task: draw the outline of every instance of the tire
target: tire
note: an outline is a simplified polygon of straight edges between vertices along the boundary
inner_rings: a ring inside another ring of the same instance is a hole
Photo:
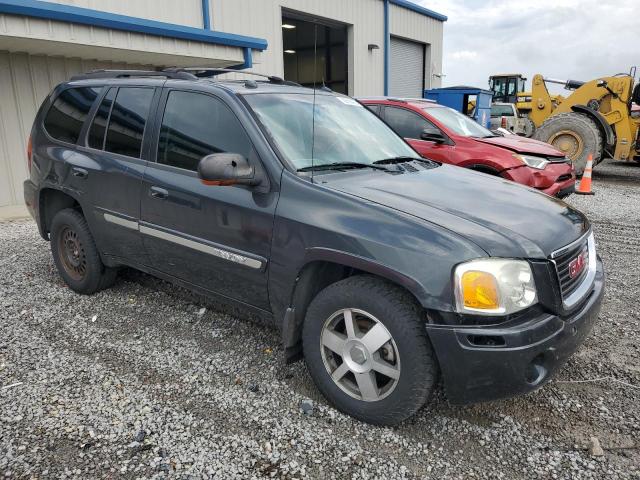
[[[577,175],[582,175],[586,165],[588,155],[593,154],[593,165],[597,164],[603,154],[603,141],[601,132],[595,122],[587,116],[574,112],[552,115],[537,129],[534,135],[535,139],[549,143],[566,154],[572,161]]]
[[[80,294],[91,294],[110,286],[116,281],[117,269],[106,267],[102,262],[87,223],[82,214],[73,209],[64,209],[57,213],[53,218],[50,231],[50,240],[53,258],[60,276],[71,289]]]
[[[523,117],[523,136],[530,138],[534,135],[536,131],[536,127],[533,121],[528,117]]]
[[[337,409],[362,421],[378,425],[394,425],[408,418],[423,406],[432,392],[438,375],[438,364],[423,325],[424,319],[422,308],[409,293],[391,283],[372,276],[362,275],[347,278],[325,288],[312,301],[307,311],[302,336],[304,357],[309,372],[320,391]],[[346,321],[350,317],[356,321],[352,323],[359,332],[347,334]],[[329,348],[327,344],[343,353],[339,356]],[[376,349],[376,345],[389,337],[388,341]],[[333,380],[330,371],[338,378],[337,382]]]

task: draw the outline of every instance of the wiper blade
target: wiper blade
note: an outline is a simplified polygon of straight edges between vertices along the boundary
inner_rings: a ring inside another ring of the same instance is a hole
[[[406,156],[398,156],[396,157],[392,157],[375,161],[372,163],[377,165],[382,164],[394,164],[405,163],[417,160],[419,160],[419,158],[412,157]]]
[[[388,171],[388,169],[384,167],[377,165],[365,163],[355,162],[333,162],[335,163],[313,165],[297,169],[298,172],[303,172],[317,170],[334,170],[348,168],[370,168],[384,171]]]

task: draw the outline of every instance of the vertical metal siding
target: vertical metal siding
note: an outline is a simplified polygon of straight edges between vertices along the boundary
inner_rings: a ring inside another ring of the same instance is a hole
[[[27,141],[37,109],[55,85],[68,79],[71,75],[98,68],[146,68],[142,66],[123,63],[88,61],[76,59],[31,55],[20,53],[11,53],[0,51],[0,126],[0,206],[23,204],[22,182],[27,178],[26,147]]]
[[[267,50],[254,56],[253,72],[284,75],[282,46],[281,16],[282,8],[338,21],[349,25],[350,57],[349,66],[350,94],[357,96],[382,95],[384,88],[384,59],[383,2],[379,0],[258,0],[209,0],[212,14],[212,29],[254,36],[267,39],[269,46]],[[392,35],[427,44],[427,60],[425,64],[425,87],[439,86],[439,79],[431,75],[441,72],[442,56],[442,22],[395,5],[390,5],[390,31]],[[377,44],[381,49],[368,51],[367,44]]]
[[[47,0],[53,3],[63,4],[92,9],[107,12],[189,26],[201,28],[203,26],[202,7],[201,0]]]
[[[441,86],[441,78],[434,75],[442,73],[443,24],[444,23],[435,19],[418,14],[410,10],[392,4],[390,7],[390,31],[391,35],[426,44],[425,81],[425,88],[435,88]]]

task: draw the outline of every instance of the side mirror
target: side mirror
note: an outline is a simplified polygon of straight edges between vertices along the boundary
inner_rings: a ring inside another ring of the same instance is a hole
[[[435,128],[431,127],[429,128],[425,128],[421,133],[421,140],[431,141],[437,143],[443,143],[447,141],[445,137],[440,130]]]
[[[210,185],[218,185],[222,186],[235,185],[247,185],[254,186],[259,184],[260,182],[256,175],[255,168],[249,164],[248,160],[240,154],[234,153],[215,153],[206,156],[201,159],[198,165],[198,173],[203,182]]]

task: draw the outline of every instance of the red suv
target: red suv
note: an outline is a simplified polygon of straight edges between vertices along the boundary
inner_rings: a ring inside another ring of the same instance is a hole
[[[575,173],[572,165],[562,152],[543,142],[515,135],[501,136],[494,134],[468,117],[452,109],[427,100],[416,99],[384,98],[359,99],[362,103],[379,116],[411,145],[423,157],[499,176],[532,187],[550,195],[562,198],[573,193],[575,185]]]

